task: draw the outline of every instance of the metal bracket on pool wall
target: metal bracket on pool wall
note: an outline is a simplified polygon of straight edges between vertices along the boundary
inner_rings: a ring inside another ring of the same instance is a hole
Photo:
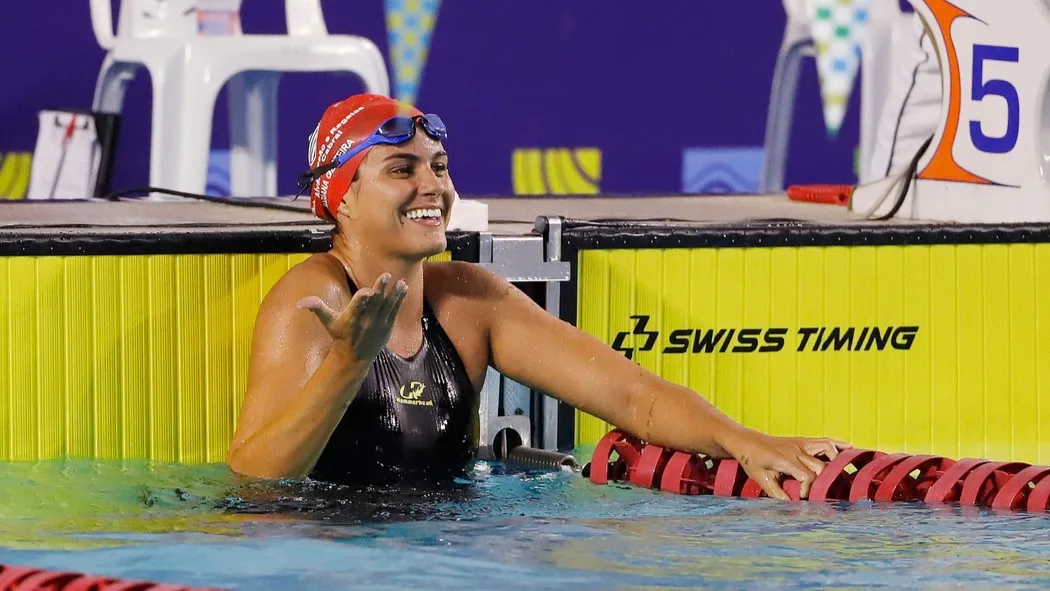
[[[479,411],[480,429],[479,457],[554,469],[572,469],[578,466],[572,455],[558,453],[559,402],[546,394],[532,390],[503,376],[490,366],[482,391]],[[561,260],[561,218],[539,218],[536,222],[537,232],[530,235],[494,235],[488,232],[479,233],[479,264],[515,284],[543,284],[543,304],[546,310],[557,317],[560,313],[561,282],[570,280],[571,270],[569,262]]]

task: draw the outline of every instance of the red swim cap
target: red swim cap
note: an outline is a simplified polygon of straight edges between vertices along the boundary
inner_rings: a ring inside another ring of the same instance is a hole
[[[314,169],[329,163],[375,132],[382,123],[395,116],[402,115],[413,117],[423,115],[418,110],[385,96],[374,94],[357,94],[332,104],[325,111],[309,140],[309,167]],[[315,214],[320,218],[334,220],[337,212],[358,168],[371,148],[366,148],[338,168],[329,171],[314,181],[310,188],[311,205]]]

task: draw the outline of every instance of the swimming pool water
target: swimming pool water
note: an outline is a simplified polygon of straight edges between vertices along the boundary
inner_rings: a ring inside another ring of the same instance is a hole
[[[680,496],[621,486],[594,486],[577,474],[529,472],[481,462],[473,478],[439,489],[350,489],[314,484],[243,484],[223,467],[60,461],[0,465],[0,563],[77,571],[119,577],[235,589],[340,589],[358,586],[375,589],[499,589],[732,588],[736,589],[859,588],[929,589],[959,586],[969,589],[1038,588],[1050,585],[1050,520],[1046,515],[908,504],[822,504]]]

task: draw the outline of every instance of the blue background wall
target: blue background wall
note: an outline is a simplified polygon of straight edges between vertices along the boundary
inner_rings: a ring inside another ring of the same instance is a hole
[[[664,0],[656,4],[601,0],[535,0],[531,2],[485,2],[446,0],[440,6],[427,63],[419,87],[417,104],[424,110],[439,112],[450,127],[449,147],[453,177],[462,196],[513,194],[512,161],[516,148],[598,148],[601,152],[600,192],[604,194],[664,194],[729,190],[754,191],[757,183],[770,83],[785,21],[782,5],[777,0],[735,0],[731,2]],[[87,0],[64,2],[3,2],[0,17],[0,152],[32,152],[37,132],[36,112],[43,108],[89,109],[102,53],[92,33]],[[828,138],[822,119],[817,77],[813,62],[807,60],[802,73],[788,168],[788,183],[854,182],[853,157],[858,135],[857,92],[840,136]],[[332,101],[362,89],[358,80],[327,75],[286,75],[280,91],[280,190],[294,193],[295,176],[305,168],[306,139],[324,108]],[[145,185],[148,180],[150,83],[144,72],[129,88],[114,178],[114,189]],[[330,31],[368,36],[389,56],[384,0],[325,0],[323,4]],[[282,33],[284,29],[283,0],[244,0],[242,24],[247,33]],[[220,151],[227,146],[225,97],[220,97],[214,121],[213,148]],[[697,172],[713,163],[728,163],[735,171],[706,179]],[[221,171],[217,171],[215,191],[222,192]]]

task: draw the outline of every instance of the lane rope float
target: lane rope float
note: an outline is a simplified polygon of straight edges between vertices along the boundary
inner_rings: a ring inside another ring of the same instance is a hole
[[[808,500],[815,502],[839,501],[920,502],[931,504],[952,504],[1045,513],[1050,508],[1050,466],[1033,465],[1023,462],[1006,462],[975,458],[954,459],[942,456],[923,454],[887,453],[876,450],[851,448],[840,452],[812,483]],[[732,459],[713,459],[700,454],[691,454],[645,443],[621,430],[612,430],[598,442],[591,460],[581,473],[594,484],[603,485],[616,482],[683,495],[709,495],[727,497],[758,498],[767,496],[758,483],[749,477],[737,461]],[[801,483],[788,476],[780,485],[792,500],[801,500]]]

